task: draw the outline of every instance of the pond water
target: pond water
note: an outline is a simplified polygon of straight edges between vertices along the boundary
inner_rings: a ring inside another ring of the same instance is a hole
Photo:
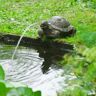
[[[12,58],[13,51],[14,53],[15,46],[11,45],[8,45],[0,44],[0,65],[1,63],[6,73],[6,80],[9,81],[16,82],[20,82],[25,84],[32,88],[34,91],[41,90],[42,94],[42,96],[57,96],[57,93],[65,90],[68,85],[66,82],[67,81],[75,78],[75,77],[72,73],[66,74],[64,68],[63,68],[56,63],[59,59],[60,61],[63,55],[68,53],[69,52],[65,51],[62,52],[55,49],[46,48],[38,47],[40,48],[32,47],[34,48],[23,47],[19,47],[15,56],[14,60],[10,59]]]

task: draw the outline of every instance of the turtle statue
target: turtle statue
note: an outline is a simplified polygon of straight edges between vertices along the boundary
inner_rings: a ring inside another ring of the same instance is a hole
[[[45,37],[46,38],[58,38],[70,36],[74,36],[75,32],[76,34],[76,29],[64,18],[60,16],[53,16],[50,20],[46,21],[42,21],[42,22],[40,26],[40,31],[39,29],[38,34],[41,39]]]

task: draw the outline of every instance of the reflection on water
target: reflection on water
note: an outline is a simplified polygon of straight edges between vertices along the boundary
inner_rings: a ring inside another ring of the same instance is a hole
[[[28,85],[28,86],[33,88],[34,92],[36,90],[41,90],[42,94],[42,96],[57,96],[57,92],[59,92],[63,89],[67,87],[67,84],[65,82],[66,78],[74,78],[74,76],[68,75],[64,74],[64,72],[64,71],[61,67],[56,64],[56,61],[60,60],[65,53],[67,53],[66,51],[64,52],[59,51],[55,49],[41,48],[40,47],[35,49],[31,48],[22,47],[17,50],[17,53],[14,60],[11,60],[11,57],[14,50],[14,46],[2,45],[0,47],[0,64],[2,64],[4,69],[6,73],[6,80],[14,82],[21,82]],[[63,73],[64,75],[63,77]]]

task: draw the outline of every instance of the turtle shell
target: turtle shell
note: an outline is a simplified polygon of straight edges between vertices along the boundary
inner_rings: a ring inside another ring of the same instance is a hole
[[[66,19],[59,16],[53,16],[48,22],[49,25],[55,29],[62,31],[65,29],[63,28],[69,28],[67,27],[71,25],[70,24]]]

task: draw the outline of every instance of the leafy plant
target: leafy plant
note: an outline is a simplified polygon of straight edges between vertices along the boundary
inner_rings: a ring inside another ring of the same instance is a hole
[[[0,66],[0,80],[4,80],[5,78],[5,73],[1,65]]]
[[[68,87],[70,88],[63,93],[65,94],[67,92],[68,94],[66,95],[61,95],[62,96],[86,96],[90,94],[95,96],[96,94],[96,50],[95,52],[96,48],[96,47],[89,48],[82,46],[82,47],[80,46],[74,50],[78,51],[77,52],[73,54],[69,55],[71,54],[69,54],[65,56],[64,55],[64,60],[62,60],[61,64],[66,67],[68,67],[69,71],[70,69],[72,73],[73,72],[77,78],[76,78],[75,82],[72,82],[77,86],[79,87],[74,87],[73,85],[73,91],[72,89],[71,91],[72,88]],[[68,95],[69,93],[71,95]],[[81,94],[83,95],[78,95]]]

